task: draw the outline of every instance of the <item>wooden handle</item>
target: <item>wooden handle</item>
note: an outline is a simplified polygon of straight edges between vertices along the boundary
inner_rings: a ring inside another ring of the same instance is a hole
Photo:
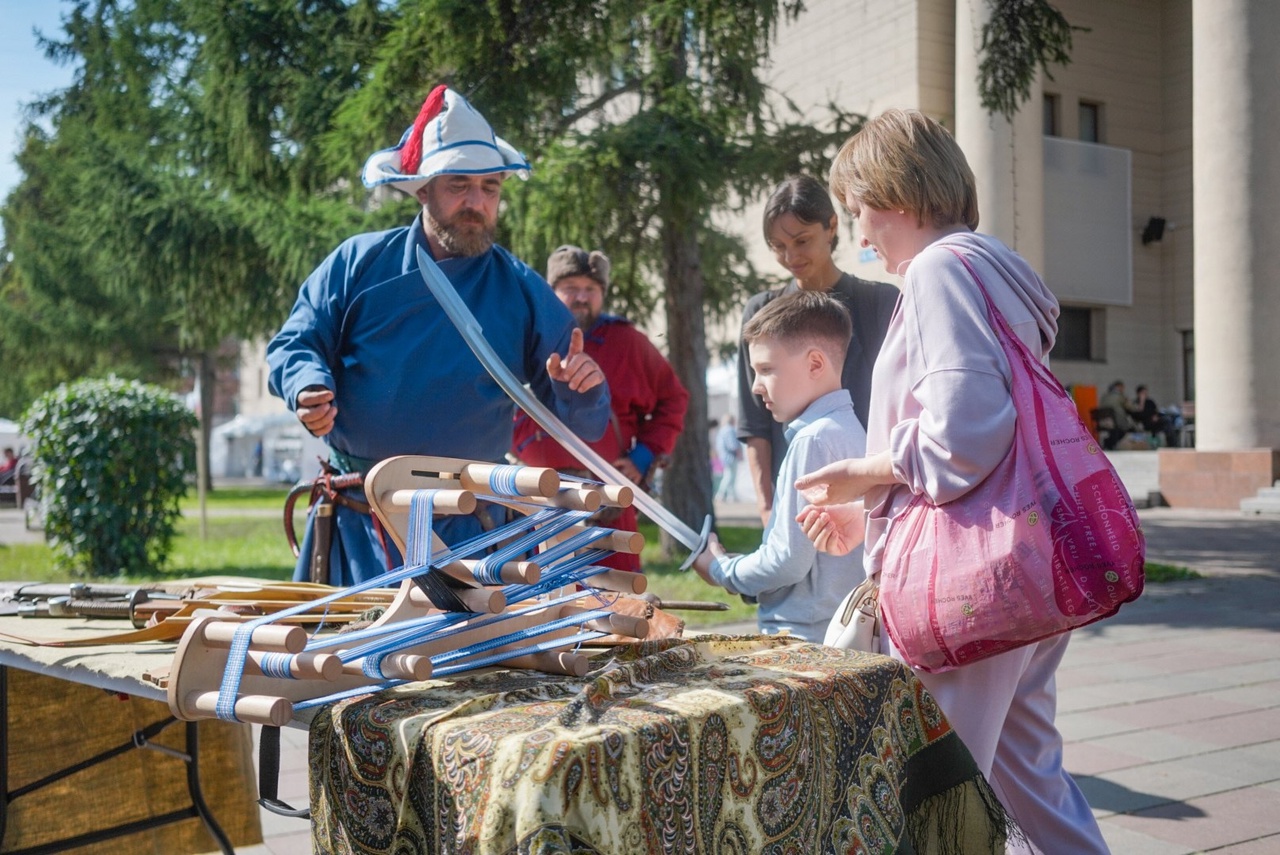
[[[638,532],[615,531],[606,537],[595,542],[591,547],[606,549],[616,552],[621,552],[631,554],[639,554],[643,551],[644,543],[644,536]]]
[[[560,481],[559,474],[553,469],[542,467],[521,467],[515,478],[515,491],[518,496],[540,496],[546,498],[553,498],[559,489]],[[460,475],[460,481],[465,489],[491,494],[495,492],[491,485],[491,476],[499,465],[491,464],[472,463],[464,466]]]
[[[470,514],[475,510],[477,503],[474,493],[469,490],[439,490],[433,498],[433,511],[442,514]],[[416,491],[407,489],[384,492],[379,502],[384,506],[409,507]]]
[[[293,706],[286,698],[261,695],[238,695],[234,704],[234,714],[239,721],[279,727],[286,725],[292,718]],[[186,707],[205,714],[209,717],[216,717],[219,691],[193,692],[187,695],[185,702]]]
[[[326,653],[304,653],[292,655],[288,668],[290,675],[296,679],[313,679],[331,682],[336,681],[342,674],[343,664],[337,655]],[[261,663],[264,656],[268,655],[265,651],[250,650],[246,661],[244,674],[263,675]]]
[[[469,611],[485,614],[496,614],[503,611],[507,604],[505,596],[499,589],[481,587],[479,588],[458,588],[453,590]],[[437,609],[424,592],[415,585],[409,596],[410,604],[420,608]]]
[[[572,510],[594,512],[601,507],[604,497],[600,490],[592,487],[581,486],[563,489],[549,502],[552,506]]]
[[[645,619],[633,616],[614,613],[603,617],[595,618],[586,621],[581,624],[584,628],[591,629],[611,634],[634,638],[644,638],[648,633],[648,623]],[[561,609],[560,617],[568,617],[574,614],[585,614],[587,610],[574,605],[569,605]]]
[[[589,669],[589,662],[587,656],[563,651],[546,651],[540,653],[524,655],[507,660],[502,663],[504,667],[533,669],[549,673],[575,677],[583,677]]]
[[[604,494],[604,504],[614,507],[626,508],[631,506],[634,500],[634,492],[631,486],[623,485],[606,484],[598,487]]]
[[[503,583],[514,584],[535,584],[540,580],[542,567],[534,562],[530,561],[511,561],[505,563],[500,569],[500,578]],[[471,559],[461,559],[443,567],[447,571],[455,566],[474,578],[475,567],[479,564],[479,560]]]
[[[381,660],[381,671],[386,678],[420,681],[429,679],[432,673],[432,666],[429,657],[415,654],[391,653]],[[343,673],[354,676],[364,676],[363,660],[355,660],[342,664]]]
[[[250,640],[251,646],[255,649],[264,651],[297,654],[304,650],[307,642],[307,633],[301,626],[264,625],[253,630]],[[203,639],[209,646],[230,647],[236,632],[243,624],[229,621],[212,621],[203,625]]]
[[[647,578],[641,573],[618,570],[608,570],[582,581],[584,585],[622,593],[641,594],[647,589]]]

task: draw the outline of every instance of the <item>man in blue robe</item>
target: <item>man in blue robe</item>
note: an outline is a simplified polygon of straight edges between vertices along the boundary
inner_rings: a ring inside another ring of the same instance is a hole
[[[460,95],[442,86],[431,92],[418,118],[395,148],[378,152],[367,161],[362,178],[369,188],[388,183],[417,197],[424,209],[409,227],[356,236],[343,242],[305,281],[287,322],[267,347],[271,392],[285,400],[311,434],[327,437],[331,465],[342,472],[366,472],[374,463],[394,455],[417,454],[501,462],[510,445],[514,404],[480,364],[421,279],[415,255],[419,246],[428,252],[471,310],[505,365],[576,433],[588,440],[599,439],[608,423],[610,399],[602,371],[583,351],[582,335],[572,316],[539,275],[493,241],[502,182],[513,171],[527,176],[529,166]],[[329,559],[333,584],[348,585],[374,577],[403,563],[395,546],[370,517],[339,504],[333,507],[335,517]],[[478,520],[471,517],[442,517],[435,529],[447,544],[455,544],[481,531]],[[294,579],[308,579],[315,517],[309,518]]]

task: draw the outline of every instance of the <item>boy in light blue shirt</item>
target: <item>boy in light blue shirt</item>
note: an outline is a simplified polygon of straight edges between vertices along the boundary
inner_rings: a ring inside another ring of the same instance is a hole
[[[777,480],[774,507],[759,550],[746,555],[728,555],[714,536],[692,565],[701,578],[730,592],[757,598],[759,631],[770,635],[786,631],[800,639],[822,643],[830,620],[845,595],[864,578],[861,547],[842,557],[819,553],[795,519],[805,502],[794,486],[796,479],[829,463],[865,454],[866,434],[854,412],[851,397],[841,384],[841,372],[852,326],[847,311],[838,301],[823,293],[799,291],[775,299],[743,328],[743,340],[757,376],[752,391],[760,396],[776,420],[785,424],[789,445]]]

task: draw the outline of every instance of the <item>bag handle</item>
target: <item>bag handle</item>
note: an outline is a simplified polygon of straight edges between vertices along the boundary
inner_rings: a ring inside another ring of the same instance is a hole
[[[1060,382],[1038,359],[1034,359],[1029,347],[1016,335],[989,295],[981,278],[962,252],[952,247],[945,247],[959,259],[978,286],[986,303],[994,329],[1007,355],[1017,353],[1024,368],[1032,381],[1036,433],[1045,452],[1045,461],[1051,478],[1062,497],[1073,495],[1048,449],[1052,448],[1047,431],[1047,422],[1040,390],[1046,387],[1065,401],[1070,401],[1074,411],[1074,402]],[[1075,411],[1076,419],[1083,433],[1088,433],[1078,415]],[[1015,369],[1011,360],[1011,371]]]

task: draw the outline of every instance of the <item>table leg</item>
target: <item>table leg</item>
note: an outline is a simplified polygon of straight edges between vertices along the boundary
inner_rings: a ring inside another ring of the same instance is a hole
[[[32,847],[11,851],[11,855],[42,855],[64,851],[97,842],[135,833],[185,819],[199,818],[224,855],[235,855],[229,839],[215,819],[204,798],[199,775],[199,746],[198,723],[185,722],[185,752],[150,743],[150,739],[177,720],[171,717],[134,732],[130,741],[12,791],[8,788],[8,723],[7,666],[0,665],[0,842],[4,839],[8,804],[22,795],[39,789],[132,749],[149,748],[183,761],[186,766],[186,778],[191,807]]]

